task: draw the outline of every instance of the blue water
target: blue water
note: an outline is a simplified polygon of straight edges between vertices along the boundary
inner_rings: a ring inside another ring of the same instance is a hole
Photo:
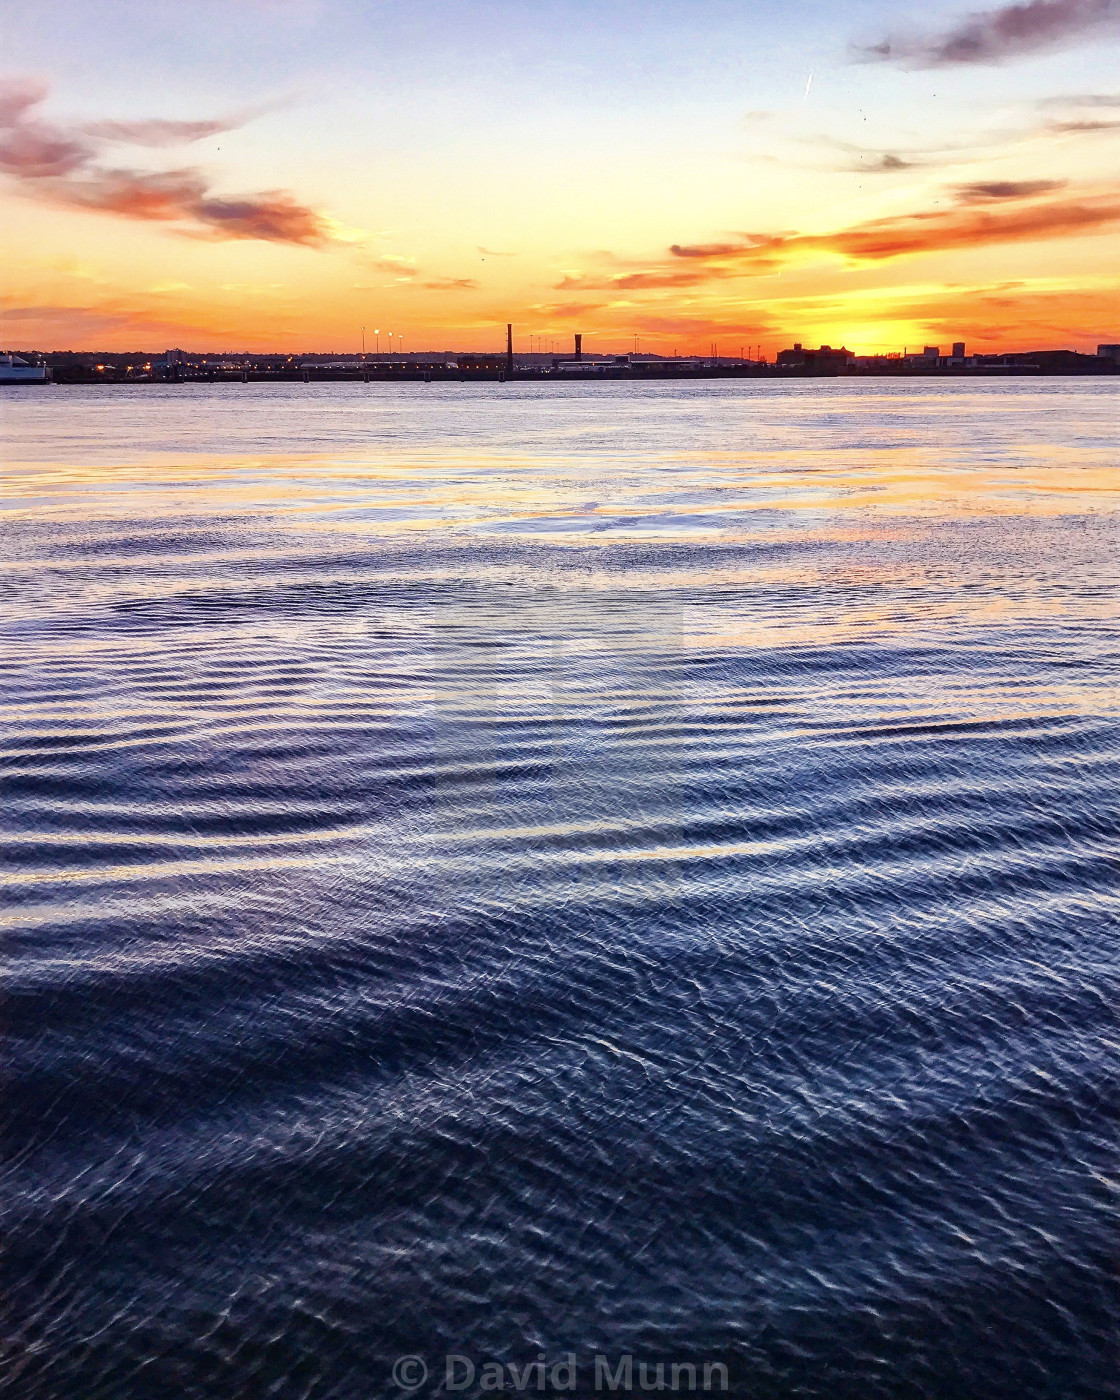
[[[3,819],[8,969],[3,1097],[6,1393],[23,1400],[352,1400],[445,1393],[445,1354],[506,1367],[574,1355],[578,1392],[595,1394],[594,1356],[668,1364],[725,1365],[735,1395],[850,1400],[1118,1395],[1118,814],[1117,391],[1108,381],[736,384],[191,386],[30,390],[4,397]],[[413,1392],[393,1382],[393,1361],[408,1353],[430,1372]]]

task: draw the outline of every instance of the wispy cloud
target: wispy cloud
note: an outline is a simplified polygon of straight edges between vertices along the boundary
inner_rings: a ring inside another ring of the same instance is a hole
[[[1120,110],[1120,94],[1066,94],[1039,99],[1036,105],[1042,109],[1057,108],[1104,108]]]
[[[391,275],[392,282],[359,282],[354,284],[356,290],[372,290],[398,283],[404,283],[426,290],[451,292],[456,291],[474,290],[479,285],[474,278],[445,276],[429,274],[421,279],[421,273],[413,257],[389,253],[377,254],[362,253],[357,259],[362,267]]]
[[[732,278],[770,274],[791,263],[828,255],[853,263],[880,263],[900,258],[967,248],[1008,244],[1090,234],[1120,223],[1120,192],[1090,193],[1064,198],[1037,198],[1065,187],[1061,180],[978,183],[957,188],[954,205],[866,222],[825,234],[783,233],[742,235],[736,240],[670,246],[668,257],[635,270],[621,272],[568,274],[556,289],[616,292],[695,287]]]
[[[833,251],[851,260],[876,262],[905,256],[954,249],[1030,241],[1094,232],[1120,221],[1120,193],[1101,196],[1013,204],[1006,208],[962,208],[921,213],[869,222],[835,234],[796,239],[787,244],[785,251],[808,250]]]
[[[1057,179],[1013,180],[982,181],[970,183],[957,187],[957,196],[960,203],[971,204],[988,203],[1036,197],[1041,194],[1053,192],[1066,187],[1069,181]]]
[[[22,121],[29,110],[43,101],[48,94],[48,86],[41,80],[28,77],[16,78],[0,79],[0,128],[8,128]]]
[[[337,224],[283,189],[233,196],[215,195],[201,171],[192,167],[156,172],[99,165],[100,147],[109,140],[159,148],[189,142],[242,125],[250,115],[207,121],[96,122],[70,129],[36,118],[33,110],[47,97],[46,85],[27,78],[0,83],[0,169],[24,184],[26,192],[60,205],[108,213],[137,220],[174,223],[189,235],[225,240],[247,239],[318,247],[345,237]]]
[[[70,345],[76,339],[88,343],[96,337],[127,344],[129,338],[140,344],[154,340],[166,343],[204,342],[214,334],[188,317],[168,315],[161,309],[158,299],[147,304],[139,300],[116,301],[110,299],[99,305],[84,305],[61,302],[22,304],[10,301],[0,306],[5,324],[12,327],[10,339],[26,337],[27,344],[46,341]]]
[[[464,277],[436,277],[419,283],[424,289],[440,291],[451,291],[472,290],[478,287],[478,283],[475,279]]]
[[[601,301],[558,301],[533,304],[529,309],[547,321],[569,323],[586,319],[595,316],[605,308]]]
[[[228,113],[223,117],[199,120],[146,119],[136,120],[102,120],[83,124],[80,129],[83,134],[96,140],[158,149],[193,143],[242,128],[258,118],[290,105],[291,98],[283,97]]]
[[[872,45],[857,47],[856,55],[864,60],[889,62],[905,68],[927,68],[971,64],[995,64],[1034,52],[1086,39],[1105,31],[1120,32],[1120,0],[1029,0],[970,15],[942,33],[922,35],[893,34]]]
[[[399,278],[413,279],[417,274],[415,259],[410,256],[388,253],[374,255],[366,256],[361,259],[363,264],[375,270],[393,274]]]
[[[191,235],[221,239],[248,239],[318,246],[330,241],[330,230],[324,218],[283,190],[267,191],[237,198],[216,197],[209,192],[206,181],[196,169],[187,169],[152,173],[126,169],[91,169],[78,178],[40,180],[36,188],[43,197],[67,206],[110,213],[137,220],[180,223]]]
[[[162,148],[191,143],[235,129],[244,124],[243,120],[211,120],[185,121],[153,119],[134,121],[105,120],[86,124],[80,129],[87,135],[101,141],[122,143],[155,148]]]
[[[1067,135],[1089,134],[1116,130],[1120,129],[1120,116],[1113,118],[1074,118],[1051,123],[1046,129],[1046,134]]]
[[[0,170],[21,179],[34,180],[66,175],[88,164],[94,154],[94,148],[89,144],[45,123],[20,121],[0,134]]]

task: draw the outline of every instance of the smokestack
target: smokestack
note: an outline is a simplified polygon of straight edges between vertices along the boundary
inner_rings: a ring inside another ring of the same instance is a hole
[[[575,345],[574,354],[575,361],[580,361],[582,358],[582,334],[576,333],[574,339]]]
[[[507,374],[512,377],[513,369],[513,347],[512,324],[507,322],[507,335],[506,366]]]

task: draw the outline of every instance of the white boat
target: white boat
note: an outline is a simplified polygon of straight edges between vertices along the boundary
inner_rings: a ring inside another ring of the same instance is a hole
[[[47,367],[32,365],[20,357],[9,354],[0,356],[0,384],[13,383],[46,383],[49,376]]]

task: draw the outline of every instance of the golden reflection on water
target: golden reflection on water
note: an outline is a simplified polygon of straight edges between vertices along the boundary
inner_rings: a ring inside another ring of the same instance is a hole
[[[469,454],[394,460],[291,453],[264,458],[208,455],[187,459],[154,452],[145,460],[120,463],[7,463],[0,512],[11,517],[30,514],[89,521],[128,513],[129,519],[266,513],[274,526],[297,524],[300,529],[407,534],[447,529],[547,534],[555,544],[570,538],[665,536],[751,531],[757,512],[884,516],[1040,515],[1113,510],[1120,504],[1120,475],[1097,447],[1065,447],[1045,453],[1035,450],[1015,461],[982,465],[946,463],[936,450],[897,449],[843,454],[804,451],[761,454],[745,458],[688,455],[651,464],[607,464],[579,459],[539,460]]]
[[[678,629],[713,649],[841,643],[902,627],[929,637],[969,623],[995,627],[1060,619],[1070,604],[1061,587],[1074,568],[1088,572],[1075,606],[1084,621],[1107,621],[1115,605],[1106,560],[1092,553],[1076,565],[1046,556],[1044,520],[1104,518],[1120,510],[1120,478],[1115,461],[1115,393],[1107,383],[819,385],[759,395],[727,387],[671,389],[644,397],[604,390],[541,398],[358,392],[329,384],[316,391],[127,395],[104,393],[11,401],[0,519],[34,524],[36,545],[11,551],[7,570],[20,589],[35,591],[44,564],[91,608],[201,608],[226,597],[233,573],[246,606],[277,588],[296,598],[312,573],[319,596],[403,578],[433,584],[507,585],[516,580],[549,593],[543,613],[525,622],[545,635],[559,600],[656,595],[674,599]],[[269,627],[296,638],[302,623],[298,600],[269,614]],[[618,549],[643,543],[658,559],[620,568]],[[454,587],[439,594],[440,626],[454,626],[458,593]],[[987,521],[987,555],[978,557],[969,531]],[[101,643],[86,635],[68,645],[91,656]],[[617,653],[625,644],[615,629],[604,644]],[[120,547],[120,567],[98,566]],[[385,545],[385,561],[371,565],[376,544]],[[461,625],[473,627],[469,596]],[[301,450],[334,437],[331,447]]]

